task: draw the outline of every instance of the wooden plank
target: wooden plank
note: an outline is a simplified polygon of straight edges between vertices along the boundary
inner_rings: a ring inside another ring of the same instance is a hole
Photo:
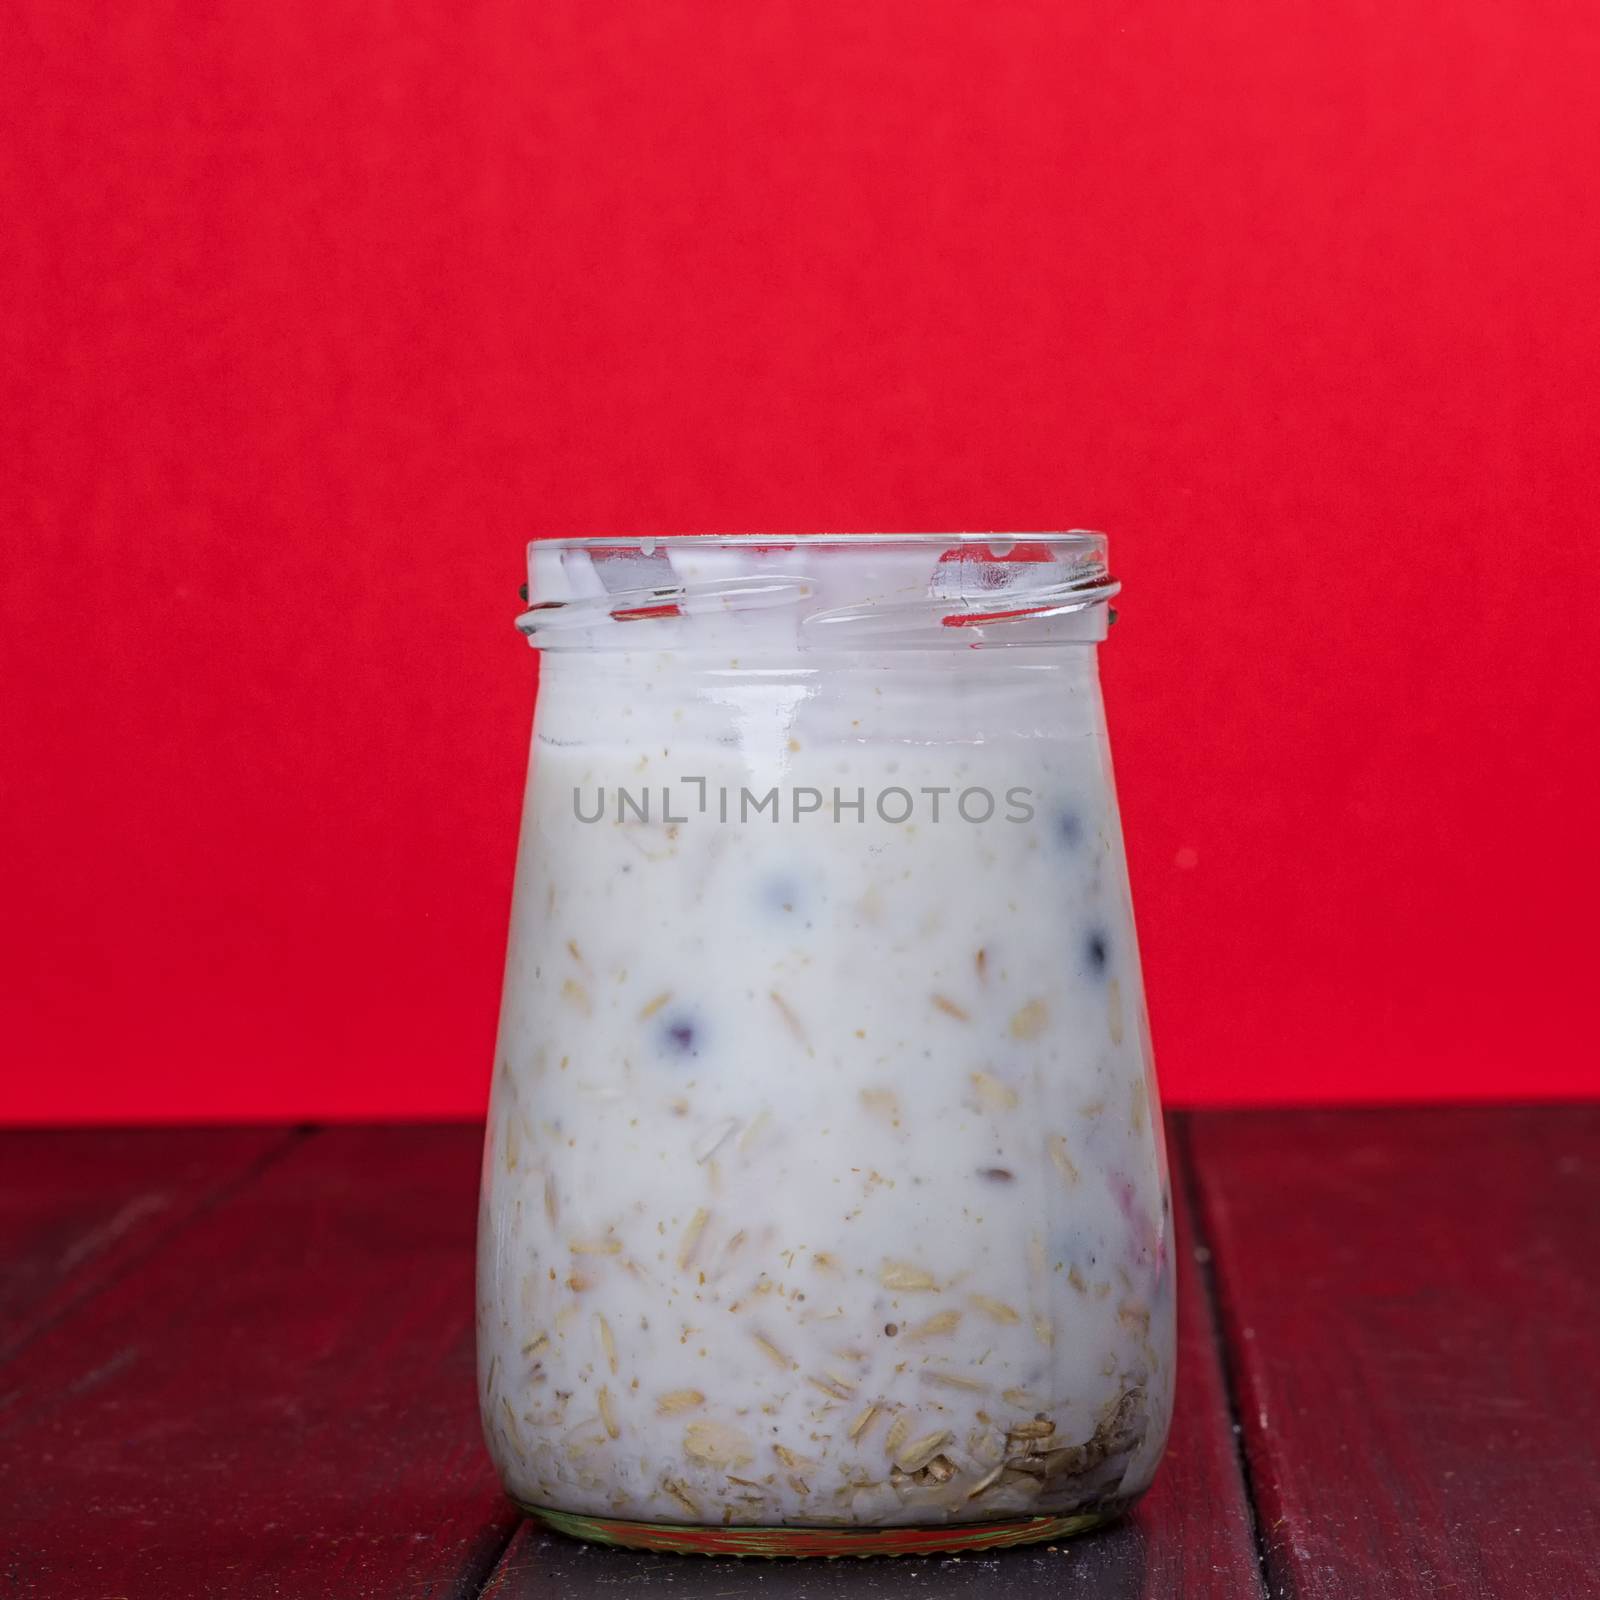
[[[1003,1594],[1010,1600],[1049,1595],[1054,1600],[1232,1600],[1262,1596],[1252,1529],[1203,1273],[1195,1265],[1190,1208],[1174,1139],[1174,1193],[1179,1262],[1179,1383],[1173,1430],[1166,1459],[1149,1494],[1129,1518],[1112,1528],[1055,1545],[979,1554],[843,1561],[777,1562],[659,1555],[595,1547],[523,1525],[484,1590],[485,1600],[575,1600],[660,1586],[693,1597],[842,1600],[848,1597],[927,1595],[942,1600],[966,1600]]]
[[[476,1593],[515,1525],[479,1441],[475,1404],[472,1273],[479,1130],[462,1128],[337,1129],[312,1136],[92,1298],[0,1368],[0,1592],[10,1596],[125,1596],[132,1600],[329,1596],[457,1597]]]
[[[1303,1600],[1357,1596],[1576,1600],[1600,1591],[1600,1106],[1540,1108],[1440,1108],[1331,1113],[1245,1113],[1197,1117],[1191,1134],[1206,1228],[1214,1252],[1272,1590]]]
[[[0,1134],[0,1360],[60,1317],[77,1301],[123,1271],[233,1184],[288,1147],[295,1135],[282,1128],[18,1130]]]

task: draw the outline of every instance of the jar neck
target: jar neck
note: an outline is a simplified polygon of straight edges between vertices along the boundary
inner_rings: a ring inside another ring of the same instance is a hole
[[[899,651],[799,660],[792,656],[731,657],[710,652],[554,652],[543,660],[535,728],[540,739],[559,744],[620,744],[644,750],[685,743],[779,747],[792,739],[844,745],[876,742],[983,744],[1009,739],[1100,736],[1104,730],[1095,650],[1091,647],[961,652]]]

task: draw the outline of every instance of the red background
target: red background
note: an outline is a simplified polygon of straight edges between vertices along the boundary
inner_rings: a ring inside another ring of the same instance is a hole
[[[344,0],[82,7],[12,0],[0,21],[0,327],[5,445],[0,477],[0,1116],[33,1120],[474,1112],[487,1084],[533,668],[511,628],[524,537],[533,532],[1104,527],[1127,592],[1104,659],[1161,1070],[1173,1101],[1569,1094],[1593,1088],[1600,551],[1596,551],[1600,14],[1587,0],[1049,3],[856,0],[357,4]]]

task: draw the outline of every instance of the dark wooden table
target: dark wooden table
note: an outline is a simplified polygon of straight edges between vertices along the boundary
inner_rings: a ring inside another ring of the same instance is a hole
[[[650,1584],[687,1600],[748,1596],[1416,1597],[1560,1600],[1600,1594],[1600,1106],[1593,1106],[1187,1115],[1170,1125],[1181,1248],[1181,1395],[1169,1454],[1154,1490],[1124,1524],[1071,1543],[995,1554],[825,1563],[711,1561],[589,1548],[524,1526],[499,1492],[478,1440],[474,1401],[471,1280],[479,1133],[468,1126],[0,1133],[0,1595],[72,1600],[298,1597],[622,1597]]]

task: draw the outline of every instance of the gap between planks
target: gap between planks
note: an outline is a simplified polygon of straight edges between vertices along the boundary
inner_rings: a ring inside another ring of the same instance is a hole
[[[1293,1600],[1293,1591],[1283,1574],[1275,1574],[1264,1529],[1253,1468],[1246,1447],[1240,1397],[1240,1376],[1223,1309],[1214,1247],[1207,1227],[1200,1186],[1197,1151],[1192,1133],[1196,1112],[1186,1111],[1170,1116],[1180,1154],[1179,1166],[1195,1249],[1187,1268],[1197,1275],[1210,1324],[1211,1340],[1220,1368],[1235,1460],[1249,1515],[1249,1530],[1263,1596]]]

